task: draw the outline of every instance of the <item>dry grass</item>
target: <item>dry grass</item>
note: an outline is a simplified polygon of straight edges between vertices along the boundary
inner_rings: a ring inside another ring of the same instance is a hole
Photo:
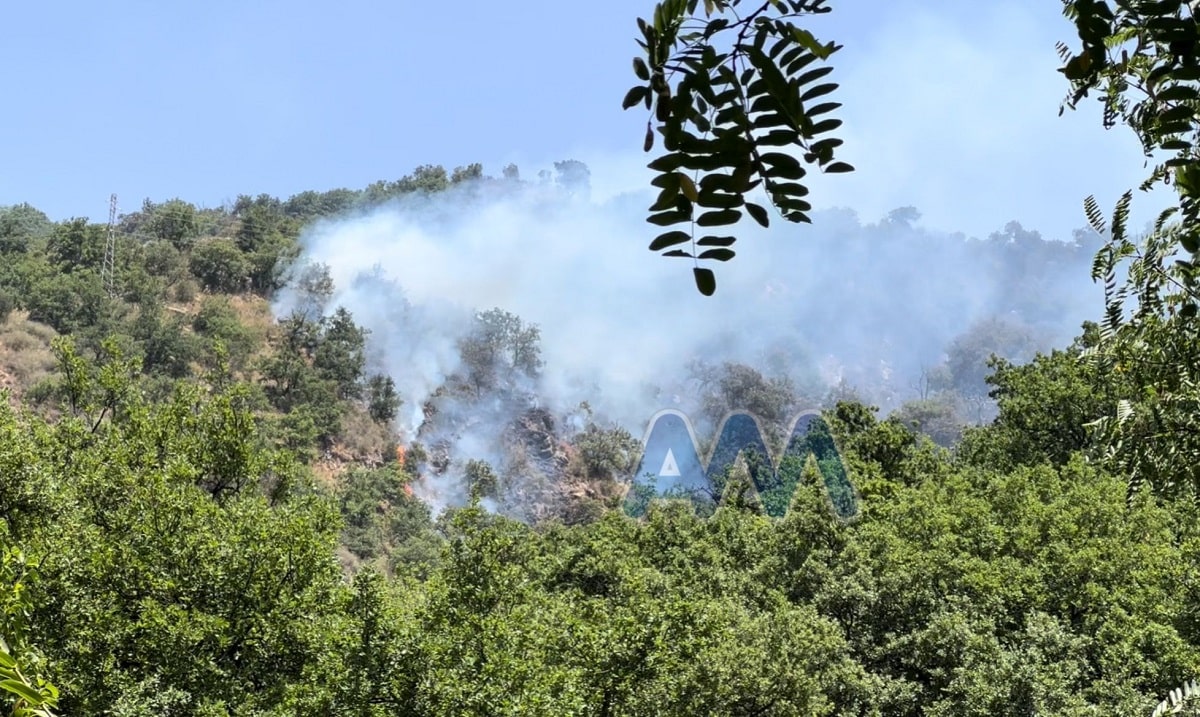
[[[311,468],[318,484],[330,491],[338,490],[343,473],[352,466],[379,467],[394,456],[396,438],[390,429],[373,421],[363,408],[355,406],[344,416],[340,433],[335,439],[332,447],[311,464]]]
[[[248,330],[256,349],[248,358],[248,365],[252,365],[258,360],[270,354],[271,348],[268,338],[275,323],[269,300],[251,293],[232,295],[225,295],[239,323]]]
[[[274,318],[271,311],[270,303],[262,297],[252,294],[229,295],[229,302],[241,323],[259,336],[264,336],[274,324]]]
[[[52,373],[56,363],[50,344],[56,333],[51,327],[29,320],[27,312],[14,311],[0,326],[0,386],[11,391],[15,398]]]
[[[346,463],[330,460],[317,460],[310,466],[316,484],[323,489],[334,494],[340,486],[341,477],[346,469]]]
[[[396,437],[388,426],[377,423],[369,415],[366,410],[358,406],[353,406],[343,418],[341,430],[333,453],[348,461],[371,466],[381,465],[391,457],[390,452],[394,451]]]
[[[165,310],[170,314],[181,316],[185,321],[184,332],[193,333],[191,323],[200,312],[205,302],[212,299],[222,300],[228,304],[238,322],[246,329],[250,343],[254,348],[250,355],[245,358],[248,366],[254,365],[255,361],[269,354],[271,348],[267,341],[274,320],[270,304],[266,299],[251,293],[233,295],[220,293],[212,293],[198,291],[186,301],[179,301],[177,296],[175,301],[166,305]],[[201,374],[205,369],[199,363],[192,366],[195,374]],[[254,378],[251,374],[240,371],[237,373],[244,378]]]

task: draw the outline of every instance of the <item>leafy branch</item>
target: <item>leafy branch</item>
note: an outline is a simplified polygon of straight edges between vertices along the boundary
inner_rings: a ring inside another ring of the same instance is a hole
[[[22,551],[7,545],[6,525],[0,520],[0,714],[13,717],[53,717],[59,694],[56,687],[39,674],[28,675],[28,663],[31,653],[22,643],[31,606],[27,590],[28,583],[36,578],[37,571]]]
[[[764,205],[746,200],[746,195],[761,187],[771,205],[789,222],[809,222],[805,164],[832,173],[853,171],[851,166],[833,156],[843,141],[828,135],[842,123],[828,115],[841,105],[826,99],[838,86],[826,80],[833,67],[812,64],[829,58],[841,46],[818,42],[812,33],[795,25],[796,18],[829,12],[825,0],[703,0],[665,0],[657,4],[651,21],[638,18],[644,57],[634,57],[633,70],[641,83],[629,89],[622,104],[625,110],[640,104],[652,113],[647,122],[644,151],[651,151],[660,135],[664,152],[648,164],[658,174],[650,183],[660,190],[647,221],[665,229],[648,246],[666,256],[692,259],[697,290],[712,296],[716,287],[713,271],[699,264],[703,261],[727,261],[735,257],[736,236],[715,231],[738,223],[746,213],[762,227],[769,227],[770,217]],[[800,149],[799,159],[787,148]]]
[[[1200,26],[1196,12],[1200,2],[1176,0],[1152,2],[1106,2],[1094,0],[1064,0],[1064,14],[1075,24],[1081,44],[1076,52],[1061,42],[1057,47],[1063,63],[1059,70],[1070,82],[1070,89],[1061,109],[1073,108],[1096,91],[1103,106],[1105,128],[1124,122],[1137,134],[1152,170],[1140,187],[1145,191],[1157,185],[1174,186],[1179,198],[1178,207],[1172,207],[1160,222],[1177,215],[1179,222],[1172,238],[1192,256],[1177,260],[1179,282],[1187,289],[1186,314],[1194,317],[1200,277],[1195,257],[1200,250]]]
[[[1105,309],[1098,344],[1084,355],[1121,387],[1121,397],[1106,414],[1087,424],[1099,443],[1101,458],[1123,472],[1129,479],[1129,498],[1145,484],[1161,495],[1174,495],[1189,492],[1200,497],[1200,372],[1194,358],[1200,354],[1200,335],[1195,320],[1197,299],[1194,286],[1185,283],[1186,270],[1178,259],[1180,224],[1170,221],[1172,212],[1164,212],[1151,232],[1136,243],[1129,238],[1127,223],[1132,194],[1128,191],[1120,200],[1110,222],[1105,222],[1094,199],[1089,197],[1084,206],[1093,231],[1110,236],[1094,260],[1092,278],[1104,285]]]
[[[1075,51],[1060,42],[1061,72],[1071,84],[1062,109],[1073,108],[1095,91],[1102,105],[1104,127],[1126,124],[1138,137],[1151,169],[1140,189],[1173,186],[1179,202],[1162,213],[1150,233],[1135,240],[1129,238],[1127,226],[1132,193],[1128,191],[1117,204],[1110,225],[1104,222],[1095,200],[1089,197],[1084,207],[1093,230],[1109,236],[1093,267],[1093,278],[1105,285],[1105,315],[1098,344],[1089,356],[1121,386],[1121,397],[1107,414],[1090,423],[1105,459],[1127,474],[1131,493],[1146,484],[1159,494],[1200,493],[1200,323],[1200,271],[1196,260],[1200,249],[1200,27],[1196,0],[1128,1],[1064,0],[1064,15],[1074,23],[1080,41]]]

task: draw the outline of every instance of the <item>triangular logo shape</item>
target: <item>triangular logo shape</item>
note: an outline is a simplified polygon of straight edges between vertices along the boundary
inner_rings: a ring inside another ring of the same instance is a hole
[[[681,473],[672,450],[669,447],[663,462],[662,466],[658,472],[658,477],[680,477]]]

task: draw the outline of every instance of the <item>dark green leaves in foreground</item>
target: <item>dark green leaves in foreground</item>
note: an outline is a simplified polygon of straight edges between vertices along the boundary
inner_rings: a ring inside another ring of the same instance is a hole
[[[1064,3],[1064,13],[1074,23],[1078,41],[1071,46],[1060,44],[1061,72],[1071,85],[1063,108],[1073,108],[1093,93],[1101,103],[1105,128],[1123,124],[1135,132],[1152,168],[1140,188],[1171,187],[1178,200],[1159,215],[1151,231],[1139,237],[1128,229],[1133,192],[1121,196],[1108,223],[1092,197],[1084,205],[1090,226],[1107,240],[1095,259],[1093,278],[1105,286],[1105,313],[1096,344],[1088,354],[1099,371],[1118,381],[1121,390],[1090,425],[1105,460],[1128,477],[1131,494],[1145,485],[1159,496],[1200,495],[1200,299],[1200,33],[1196,2],[1099,2],[1095,0],[1072,0]]]
[[[1179,201],[1161,219],[1174,219],[1172,247],[1184,250],[1176,263],[1178,282],[1189,297],[1183,309],[1192,314],[1200,303],[1200,31],[1196,3],[1174,2],[1107,3],[1094,0],[1072,0],[1064,3],[1064,14],[1073,21],[1079,40],[1074,47],[1059,43],[1060,71],[1071,84],[1063,108],[1073,108],[1094,91],[1103,108],[1104,125],[1108,129],[1122,122],[1135,132],[1153,169],[1141,187],[1145,189],[1160,185],[1174,187]]]
[[[693,259],[696,287],[707,296],[715,292],[715,275],[699,262],[732,260],[737,237],[720,231],[747,216],[765,229],[771,223],[767,207],[746,198],[756,191],[789,222],[809,222],[808,189],[803,182],[808,164],[830,173],[849,172],[853,167],[833,157],[842,142],[829,134],[842,124],[829,114],[841,105],[827,98],[838,86],[826,79],[833,67],[820,64],[841,46],[819,43],[810,32],[793,24],[797,17],[828,12],[825,0],[789,1],[703,0],[665,0],[656,5],[652,21],[638,20],[645,57],[635,57],[632,68],[640,83],[627,92],[622,106],[627,109],[642,104],[650,113],[643,148],[651,152],[659,135],[663,152],[647,165],[658,174],[650,183],[660,191],[647,219],[664,230],[649,246],[667,256]]]

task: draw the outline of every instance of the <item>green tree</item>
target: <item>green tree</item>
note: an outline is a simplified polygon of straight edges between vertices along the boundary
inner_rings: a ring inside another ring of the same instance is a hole
[[[464,167],[457,167],[450,176],[450,184],[459,184],[465,182],[478,180],[483,178],[482,164],[478,163],[474,163]]]
[[[148,218],[145,222],[145,229],[161,240],[166,241],[178,249],[183,250],[189,248],[201,232],[200,220],[196,206],[177,198],[157,205],[149,200],[145,200],[142,211]]]
[[[248,264],[246,275],[253,290],[265,296],[284,286],[283,268],[299,255],[299,247],[297,242],[302,216],[288,216],[283,202],[269,195],[262,194],[253,198],[246,195],[239,196],[233,207],[233,215],[238,221],[235,236],[236,246],[243,253]]]
[[[17,254],[26,253],[34,243],[50,235],[53,230],[53,224],[45,214],[27,203],[16,205],[0,209],[0,254]]]
[[[207,290],[229,293],[238,293],[248,288],[250,274],[253,268],[251,262],[232,240],[221,238],[215,238],[199,243],[192,251],[189,263],[190,270]]]
[[[154,241],[148,243],[143,249],[141,258],[143,266],[150,275],[167,279],[169,283],[174,283],[184,278],[187,270],[187,261],[182,252],[175,245],[168,241]]]
[[[1039,355],[1027,364],[1017,365],[1001,360],[994,362],[994,374],[987,379],[992,388],[991,396],[997,400],[998,414],[991,425],[968,430],[964,441],[958,448],[959,455],[975,464],[1010,469],[1018,465],[1065,464],[1075,453],[1091,453],[1095,440],[1087,425],[1115,403],[1118,382],[1114,375],[1103,372],[1097,364],[1088,358],[1100,339],[1096,324],[1087,323],[1082,336],[1065,349]]]
[[[298,276],[295,282],[297,312],[313,318],[319,317],[325,314],[327,305],[335,289],[328,265],[323,263],[308,263],[298,269]]]
[[[1021,363],[1032,359],[1035,353],[1036,338],[1031,329],[1019,321],[993,316],[975,322],[964,332],[952,340],[946,351],[946,378],[948,385],[936,387],[952,389],[966,397],[983,397],[989,393],[987,378],[991,371],[989,363],[993,356]]]
[[[479,500],[485,498],[495,498],[499,491],[499,479],[491,465],[487,461],[477,460],[469,460],[464,469],[464,475],[469,493],[473,500]]]
[[[284,215],[306,222],[321,217],[330,216],[342,213],[352,208],[358,200],[358,192],[347,189],[336,189],[323,192],[305,191],[292,196],[283,205]]]
[[[791,381],[785,377],[768,378],[756,369],[746,364],[727,362],[717,367],[697,362],[690,367],[692,378],[699,383],[699,391],[705,416],[715,425],[728,411],[747,411],[764,421],[766,431],[777,438],[784,422],[790,419],[797,401],[795,390]]]
[[[368,413],[374,421],[385,424],[390,423],[395,416],[402,402],[395,389],[395,383],[391,377],[381,374],[374,374],[367,380],[367,397]]]
[[[945,393],[940,393],[933,397],[906,402],[895,411],[894,415],[897,420],[913,427],[915,431],[929,436],[934,442],[943,447],[950,448],[959,442],[966,422],[959,416],[951,396]]]
[[[439,165],[423,165],[414,169],[413,173],[394,183],[393,188],[394,194],[399,194],[415,192],[441,192],[450,186],[450,180],[445,169]]]
[[[250,255],[273,241],[275,237],[286,232],[287,227],[282,201],[267,194],[261,194],[254,198],[244,195],[238,197],[233,208],[233,215],[240,221],[236,235],[237,248]]]
[[[225,705],[240,713],[260,714],[273,708],[326,644],[325,628],[341,582],[331,554],[340,525],[331,505],[302,488],[293,461],[264,449],[238,387],[210,393],[186,384],[166,404],[148,404],[135,389],[130,364],[116,356],[97,366],[61,345],[61,359],[69,412],[51,426],[36,416],[0,411],[0,427],[10,456],[22,456],[23,470],[4,474],[16,483],[18,501],[31,508],[21,517],[18,539],[41,556],[38,581],[29,588],[33,607],[25,615],[28,634],[35,636],[62,691],[60,706],[68,714],[136,713],[209,714]],[[39,483],[50,490],[55,502],[50,513],[23,496],[37,495]]]
[[[1192,313],[1184,310],[1192,299],[1184,275],[1191,270],[1178,262],[1167,264],[1184,228],[1161,226],[1136,244],[1127,237],[1125,223],[1129,194],[1125,197],[1114,216],[1110,241],[1098,255],[1094,275],[1106,285],[1106,316],[1100,326],[1098,347],[1089,356],[1098,371],[1117,380],[1117,388],[1093,425],[1109,459],[1129,476],[1131,491],[1144,484],[1164,494],[1192,493],[1200,496],[1200,426],[1197,422],[1200,393],[1197,382],[1197,363],[1200,358],[1200,324]],[[1116,276],[1120,264],[1127,263],[1128,279],[1120,286]]]
[[[361,397],[363,389],[361,381],[365,365],[365,344],[367,331],[356,325],[350,312],[343,307],[339,307],[332,316],[323,321],[323,332],[318,346],[313,355],[313,365],[321,378],[333,382],[340,399],[356,399]]]
[[[619,426],[602,427],[590,421],[582,431],[570,439],[582,462],[585,477],[592,480],[613,480],[624,479],[632,472],[634,462],[641,448],[640,442],[627,431]]]
[[[221,343],[225,348],[232,367],[241,370],[262,340],[261,336],[242,323],[226,296],[211,296],[204,299],[191,323],[192,329],[201,336],[212,341]]]
[[[47,255],[51,262],[61,271],[67,272],[88,271],[99,271],[103,259],[106,243],[106,230],[102,225],[90,224],[86,218],[76,218],[57,225],[51,234],[47,246]]]
[[[339,505],[344,522],[342,543],[360,558],[369,559],[402,551],[406,542],[425,539],[433,527],[428,506],[405,491],[403,478],[392,468],[367,469],[363,468],[351,468],[341,477],[338,493]]]
[[[98,273],[94,271],[81,271],[74,273],[54,273],[36,279],[23,299],[31,319],[47,324],[62,334],[81,332],[92,327],[102,327],[110,320],[115,309],[103,286]]]
[[[336,380],[324,374],[314,363],[314,358],[322,345],[322,324],[299,314],[294,314],[280,320],[275,327],[273,351],[260,362],[259,367],[264,393],[275,408],[287,414],[283,419],[285,444],[309,452],[315,440],[326,443],[339,432],[345,405],[339,398],[339,388]]]
[[[177,315],[166,317],[160,303],[148,302],[143,304],[137,317],[130,328],[130,335],[138,344],[143,356],[143,371],[148,374],[160,373],[176,379],[189,375],[191,362],[198,357],[196,337],[184,332],[185,319]]]
[[[577,160],[565,160],[554,163],[555,173],[555,183],[568,193],[586,198],[590,191],[590,171],[584,163]]]
[[[527,325],[516,315],[498,308],[477,313],[471,334],[460,341],[459,348],[468,373],[468,379],[478,392],[492,389],[502,382],[510,380],[515,375],[522,375],[533,378],[539,374],[542,364],[540,353],[540,329],[535,325]]]

